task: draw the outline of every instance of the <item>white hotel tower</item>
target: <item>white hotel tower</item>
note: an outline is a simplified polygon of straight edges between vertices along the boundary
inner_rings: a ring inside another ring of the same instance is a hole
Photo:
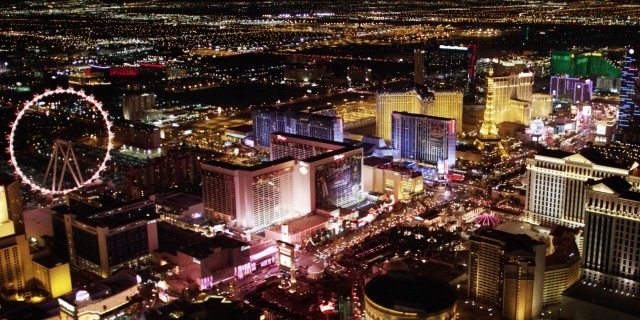
[[[627,168],[615,167],[611,161],[607,161],[601,154],[592,149],[585,149],[578,154],[556,150],[542,150],[532,159],[527,159],[527,195],[525,207],[525,211],[530,222],[548,227],[559,225],[570,227],[584,227],[584,220],[585,182],[589,179],[598,179],[613,176],[627,177],[629,172]]]
[[[598,286],[636,295],[640,293],[640,251],[640,235],[640,192],[623,178],[614,176],[595,181],[589,181],[586,188],[585,207],[585,234],[582,265],[585,280]]]

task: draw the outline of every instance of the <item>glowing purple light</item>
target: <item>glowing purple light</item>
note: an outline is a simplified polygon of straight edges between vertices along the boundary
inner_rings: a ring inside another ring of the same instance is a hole
[[[487,226],[494,227],[501,223],[501,221],[493,215],[485,213],[475,218],[474,222],[482,226]]]

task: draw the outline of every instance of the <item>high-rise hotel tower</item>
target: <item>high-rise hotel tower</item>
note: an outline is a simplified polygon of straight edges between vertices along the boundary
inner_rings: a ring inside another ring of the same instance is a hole
[[[613,176],[628,176],[628,168],[621,166],[616,166],[612,161],[608,161],[597,151],[593,149],[586,149],[576,154],[558,150],[542,150],[531,159],[527,159],[527,183],[528,187],[525,208],[526,213],[530,222],[549,227],[557,224],[569,227],[584,227],[584,212],[585,182],[589,179],[595,179]]]
[[[638,67],[638,55],[640,55],[640,48],[629,48],[623,62],[623,68],[621,77],[620,100],[618,119],[618,125],[615,140],[625,144],[629,144],[640,145],[640,73]]]
[[[377,136],[382,138],[387,141],[391,141],[392,120],[391,116],[392,112],[404,112],[418,114],[425,114],[425,111],[430,108],[433,103],[433,95],[425,90],[421,90],[413,88],[406,88],[402,89],[384,89],[379,91],[376,96],[376,132]]]
[[[591,180],[587,182],[585,201],[585,234],[583,254],[583,273],[585,280],[598,286],[629,294],[636,295],[640,293],[640,253],[638,249],[640,245],[640,192],[622,177],[612,176],[597,181]]]

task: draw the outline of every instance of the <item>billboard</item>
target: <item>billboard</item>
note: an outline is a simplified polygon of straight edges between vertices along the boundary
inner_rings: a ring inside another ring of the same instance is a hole
[[[295,245],[282,241],[277,241],[278,247],[278,256],[279,266],[288,269],[293,269],[295,260]]]
[[[319,206],[327,204],[340,207],[353,202],[361,198],[362,190],[362,154],[357,154],[346,157],[344,154],[334,155],[333,161],[320,165],[316,166],[316,180],[315,184],[316,198]]]

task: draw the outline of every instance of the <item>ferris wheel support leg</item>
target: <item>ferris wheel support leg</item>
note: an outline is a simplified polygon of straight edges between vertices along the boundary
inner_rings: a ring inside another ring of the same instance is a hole
[[[62,170],[59,177],[57,189],[54,190],[58,191],[63,190],[62,185],[68,164],[68,151],[65,152],[65,151],[60,144],[59,146],[61,149],[61,151],[63,159]]]
[[[57,157],[57,145],[54,144],[54,147],[52,153],[52,157],[51,157],[45,173],[42,185],[46,185],[46,181],[51,168],[54,161]],[[53,185],[56,183],[54,182],[53,181],[52,188],[53,190]]]
[[[78,186],[78,187],[85,183],[80,169],[78,163],[75,153],[70,144],[69,148],[73,162],[75,166],[77,177],[77,179],[74,175],[74,179],[75,179]],[[70,167],[70,171],[73,173],[72,167]],[[79,184],[78,182],[79,179]]]

